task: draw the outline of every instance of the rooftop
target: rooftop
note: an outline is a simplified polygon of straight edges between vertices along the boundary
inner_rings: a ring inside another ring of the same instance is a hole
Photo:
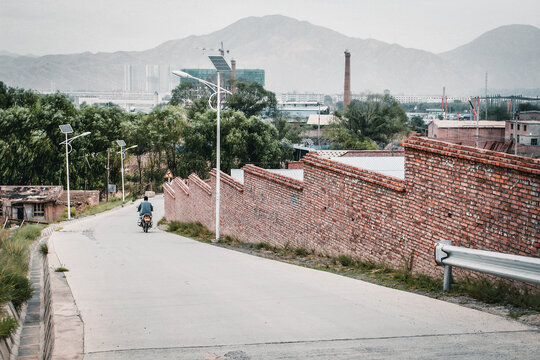
[[[0,185],[0,199],[3,201],[9,201],[15,203],[19,202],[32,203],[52,202],[57,200],[63,191],[63,186],[12,186]]]
[[[468,121],[446,120],[432,120],[433,124],[440,128],[476,128],[477,126],[480,128],[505,128],[506,125],[504,121],[478,121],[478,126],[476,121]]]
[[[323,126],[329,125],[333,120],[334,122],[334,115],[330,114],[331,115],[325,114],[320,114],[322,115],[314,114],[310,114],[307,123],[309,125],[317,125],[319,124]],[[319,118],[320,115],[320,120]]]

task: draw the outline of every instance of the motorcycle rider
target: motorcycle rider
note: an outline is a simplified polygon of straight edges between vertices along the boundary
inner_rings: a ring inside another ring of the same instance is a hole
[[[144,196],[144,200],[140,203],[137,209],[137,210],[139,213],[139,220],[138,222],[140,225],[143,215],[148,214],[151,216],[152,216],[153,207],[151,203],[148,201],[148,197],[146,196]]]

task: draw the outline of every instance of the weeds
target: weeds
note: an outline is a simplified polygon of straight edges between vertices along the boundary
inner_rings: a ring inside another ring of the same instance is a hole
[[[0,314],[0,339],[9,337],[14,333],[17,328],[19,324],[18,324],[17,320],[10,316],[6,315]]]
[[[48,250],[48,245],[45,243],[44,243],[40,245],[39,249],[39,253],[43,256],[47,256],[49,251]]]
[[[300,247],[295,249],[294,252],[296,256],[304,257],[308,255],[308,253],[307,249]]]
[[[64,267],[59,267],[55,269],[55,272],[69,272],[69,269],[68,269]]]
[[[540,294],[536,293],[532,293],[526,288],[519,288],[505,281],[499,281],[494,283],[484,278],[477,280],[466,279],[456,282],[453,286],[453,292],[458,294],[467,295],[486,303],[510,305],[529,308],[540,312]]]
[[[167,221],[166,217],[164,217],[160,219],[157,224],[158,226],[163,225],[167,223]]]
[[[337,260],[342,266],[349,267],[353,265],[354,264],[354,260],[350,256],[346,255],[339,255],[337,258]]]
[[[183,223],[174,221],[170,221],[168,231],[176,233],[183,236],[194,238],[201,241],[206,242],[211,242],[215,238],[215,234],[206,228],[199,222]]]

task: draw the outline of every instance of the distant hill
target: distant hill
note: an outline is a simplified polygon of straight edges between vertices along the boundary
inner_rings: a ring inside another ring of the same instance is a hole
[[[486,70],[488,74],[488,87],[501,89],[518,88],[540,88],[540,29],[527,25],[507,25],[495,29],[486,33],[469,43],[447,52],[440,54],[440,57],[449,63],[464,77],[471,87],[483,88]]]
[[[486,33],[470,43],[443,54],[437,54],[370,39],[351,38],[329,29],[280,15],[244,18],[223,29],[210,34],[169,41],[146,51],[42,56],[37,58],[0,56],[0,79],[10,85],[47,91],[52,87],[61,91],[84,90],[107,90],[122,89],[124,84],[124,64],[132,64],[138,71],[136,87],[145,90],[146,64],[160,65],[161,78],[160,91],[166,91],[177,80],[169,76],[171,69],[186,68],[212,68],[206,56],[216,52],[204,49],[217,49],[222,40],[229,51],[228,58],[236,58],[238,68],[260,68],[266,70],[266,87],[273,91],[304,91],[330,93],[343,92],[344,62],[344,50],[349,49],[351,53],[351,85],[353,92],[381,92],[387,88],[394,94],[429,94],[440,93],[444,85],[451,95],[468,95],[483,88],[485,72],[489,72],[489,86],[501,88],[540,88],[540,29],[530,26],[518,25],[504,26]]]

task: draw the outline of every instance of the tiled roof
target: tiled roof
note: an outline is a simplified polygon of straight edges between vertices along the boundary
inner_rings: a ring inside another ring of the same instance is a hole
[[[58,200],[63,190],[63,186],[14,186],[0,185],[0,199],[4,201],[32,203],[53,202]]]

